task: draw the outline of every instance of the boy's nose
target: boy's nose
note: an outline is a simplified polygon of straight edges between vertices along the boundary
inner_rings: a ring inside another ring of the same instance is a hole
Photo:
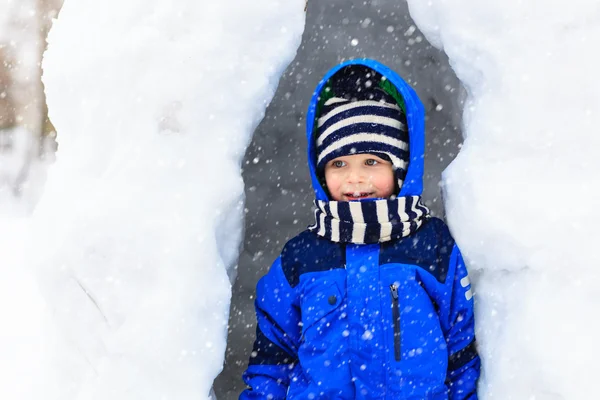
[[[349,171],[347,178],[348,183],[361,183],[363,182],[365,178],[362,169],[358,168],[354,168]]]

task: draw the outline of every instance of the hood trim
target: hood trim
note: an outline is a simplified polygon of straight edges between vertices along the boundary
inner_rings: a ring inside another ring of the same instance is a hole
[[[362,65],[370,68],[387,78],[398,90],[405,102],[407,122],[409,135],[409,146],[410,158],[406,176],[402,187],[398,196],[421,196],[423,188],[424,156],[425,144],[424,107],[414,90],[395,72],[386,66],[375,60],[363,58],[346,61],[330,69],[320,81],[313,93],[308,109],[306,120],[306,132],[308,144],[307,152],[310,175],[316,200],[329,201],[328,197],[318,178],[315,164],[316,156],[316,149],[314,143],[314,126],[315,116],[320,94],[329,79],[341,69],[349,65]]]

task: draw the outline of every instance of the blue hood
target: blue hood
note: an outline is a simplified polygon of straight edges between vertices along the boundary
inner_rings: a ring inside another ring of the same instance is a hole
[[[317,108],[320,94],[329,79],[341,69],[349,65],[362,65],[368,67],[386,77],[397,89],[403,98],[405,103],[409,137],[409,147],[410,159],[406,177],[398,196],[421,196],[423,188],[424,153],[425,140],[424,121],[424,108],[415,91],[394,71],[375,60],[362,58],[346,61],[333,68],[324,76],[315,89],[308,110],[306,123],[308,146],[308,160],[312,183],[315,194],[317,200],[329,200],[327,195],[317,176],[314,131]]]

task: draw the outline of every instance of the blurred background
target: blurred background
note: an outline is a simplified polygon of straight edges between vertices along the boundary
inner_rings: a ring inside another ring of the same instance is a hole
[[[350,58],[365,57],[378,59],[395,70],[416,89],[426,108],[427,151],[424,199],[435,215],[444,218],[440,184],[441,173],[459,151],[462,138],[460,128],[464,91],[448,64],[446,56],[427,42],[410,17],[407,5],[404,0],[329,0],[308,2],[306,28],[297,56],[282,77],[277,92],[253,138],[242,164],[246,193],[245,237],[232,298],[227,352],[224,370],[216,380],[214,388],[218,399],[236,399],[244,386],[241,376],[247,364],[255,333],[254,296],[256,282],[267,270],[280,251],[285,242],[312,223],[312,195],[306,159],[305,114],[312,91],[325,72],[338,63]],[[41,79],[41,62],[52,21],[59,13],[64,0],[0,0],[0,215],[29,214],[42,193],[45,175],[53,160],[60,138],[49,119]]]
[[[0,214],[29,214],[40,196],[47,167],[53,160],[56,147],[56,133],[48,116],[41,76],[41,62],[43,53],[46,47],[46,38],[53,20],[57,16],[64,0],[0,0]]]

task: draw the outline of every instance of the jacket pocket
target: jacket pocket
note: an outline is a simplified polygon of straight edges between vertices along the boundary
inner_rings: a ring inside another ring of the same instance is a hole
[[[338,286],[335,282],[331,282],[320,287],[315,287],[311,290],[304,293],[301,305],[302,323],[303,324],[302,331],[304,337],[306,331],[321,324],[331,323],[330,319],[333,312],[341,306],[343,299],[342,294]]]
[[[337,397],[330,395],[329,390],[339,391],[339,382],[348,380],[349,368],[347,363],[348,331],[348,323],[346,313],[346,302],[342,289],[345,282],[340,279],[335,279],[330,273],[326,276],[316,276],[304,285],[300,304],[302,325],[302,334],[298,354],[299,362],[308,380],[324,394],[322,398],[332,399]],[[306,395],[299,398],[308,398]]]

